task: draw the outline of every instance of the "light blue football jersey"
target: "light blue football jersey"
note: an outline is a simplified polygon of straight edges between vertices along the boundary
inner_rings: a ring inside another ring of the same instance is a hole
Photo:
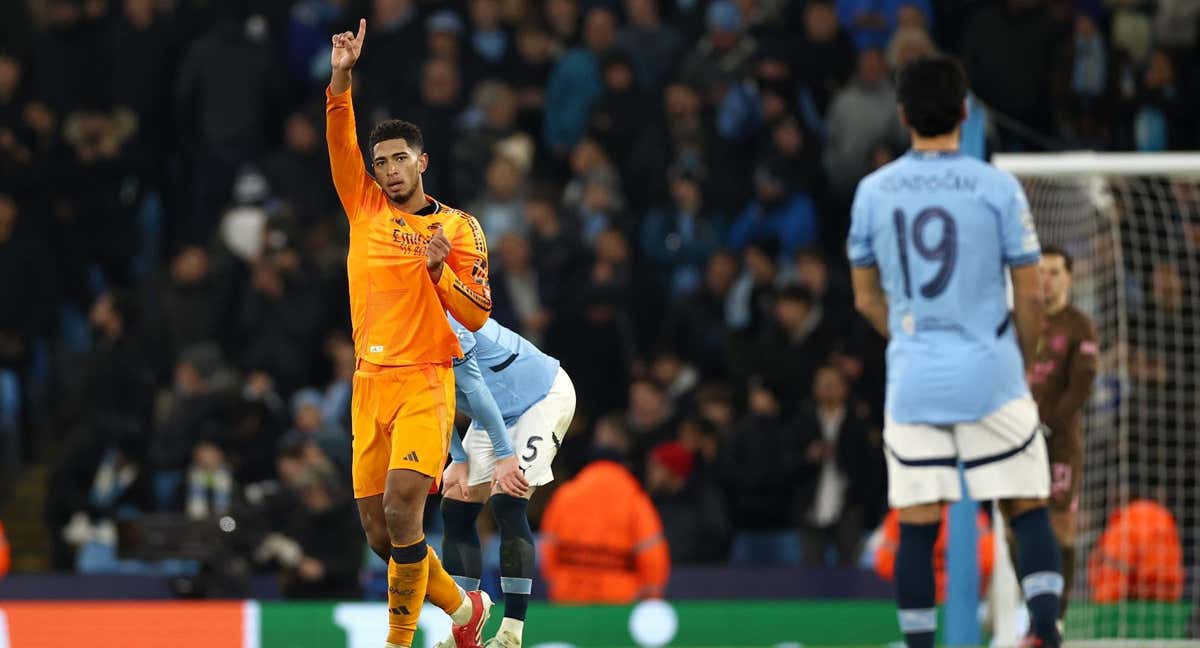
[[[895,422],[939,425],[979,420],[1013,399],[1028,395],[1021,353],[1009,310],[1006,267],[1036,263],[1040,258],[1040,247],[1025,194],[1015,177],[984,162],[957,153],[912,151],[861,180],[853,201],[848,247],[849,260],[856,268],[877,265],[888,303],[887,413]]]
[[[559,369],[559,361],[547,355],[521,336],[490,319],[477,332],[472,332],[448,314],[450,325],[458,337],[464,356],[475,358],[484,382],[499,407],[506,425],[511,427],[522,414],[548,394]],[[460,401],[457,408],[471,418],[476,418],[466,402]]]

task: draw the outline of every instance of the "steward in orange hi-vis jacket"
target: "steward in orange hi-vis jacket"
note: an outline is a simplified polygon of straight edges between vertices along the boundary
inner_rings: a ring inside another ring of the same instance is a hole
[[[658,512],[633,475],[618,462],[600,459],[592,463],[553,494],[543,517],[541,545],[543,575],[549,586],[549,600],[561,603],[599,603],[622,604],[645,598],[661,597],[669,575],[670,559]]]
[[[1108,603],[1126,600],[1176,601],[1181,600],[1184,578],[1181,544],[1175,519],[1167,508],[1152,500],[1136,500],[1112,514],[1106,527],[1088,561],[1088,580],[1094,602]]]

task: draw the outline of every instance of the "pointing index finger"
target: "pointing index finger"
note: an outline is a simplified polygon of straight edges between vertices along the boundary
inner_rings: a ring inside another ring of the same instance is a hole
[[[365,38],[366,21],[365,18],[360,18],[360,20],[357,35],[354,36],[354,39],[357,44],[361,45]]]

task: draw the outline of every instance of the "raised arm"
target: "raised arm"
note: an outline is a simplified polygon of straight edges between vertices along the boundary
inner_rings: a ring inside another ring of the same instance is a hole
[[[488,280],[488,259],[486,242],[482,229],[476,219],[468,215],[462,215],[466,220],[466,226],[455,227],[451,234],[455,240],[447,239],[444,227],[436,233],[427,250],[427,267],[434,282],[441,302],[451,315],[471,331],[477,331],[487,321],[492,309],[491,295]],[[449,272],[444,271],[448,265]]]
[[[331,64],[332,68],[331,81],[326,93],[327,113],[326,136],[334,185],[348,218],[353,222],[357,217],[364,193],[371,187],[373,181],[364,168],[363,157],[358,142],[351,93],[351,70],[359,58],[365,37],[366,20],[361,19],[357,35],[345,32],[332,36]]]

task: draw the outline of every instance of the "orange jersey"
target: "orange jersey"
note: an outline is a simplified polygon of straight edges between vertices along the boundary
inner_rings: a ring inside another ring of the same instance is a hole
[[[462,353],[445,315],[446,309],[467,328],[477,331],[487,319],[491,309],[486,242],[479,224],[472,216],[434,201],[434,212],[426,215],[406,214],[394,206],[372,176],[367,174],[358,142],[350,89],[336,96],[327,88],[327,140],[334,184],[350,223],[350,245],[347,263],[354,343],[357,357],[377,365],[396,366],[446,362]],[[439,225],[452,246],[438,284],[433,283],[426,266],[426,246]]]

